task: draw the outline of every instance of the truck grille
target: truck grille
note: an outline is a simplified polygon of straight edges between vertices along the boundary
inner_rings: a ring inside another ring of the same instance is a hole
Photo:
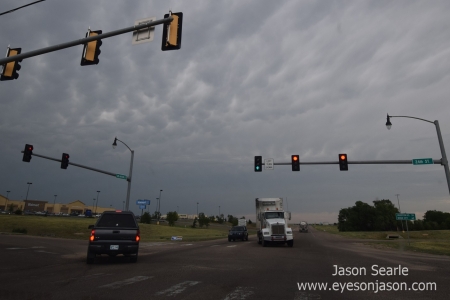
[[[284,229],[284,225],[272,225],[272,234],[285,234]]]

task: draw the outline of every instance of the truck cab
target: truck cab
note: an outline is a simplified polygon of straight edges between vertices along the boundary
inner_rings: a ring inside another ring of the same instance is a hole
[[[293,234],[292,230],[288,225],[287,221],[290,220],[290,213],[283,211],[282,202],[282,198],[256,198],[256,216],[258,243],[263,245],[264,247],[270,244],[286,244],[291,248],[293,245]]]

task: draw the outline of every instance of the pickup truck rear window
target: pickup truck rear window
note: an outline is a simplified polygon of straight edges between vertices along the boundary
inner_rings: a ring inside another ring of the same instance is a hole
[[[104,214],[99,220],[97,224],[96,223],[96,227],[119,227],[136,228],[137,226],[135,221],[132,215],[128,214]]]

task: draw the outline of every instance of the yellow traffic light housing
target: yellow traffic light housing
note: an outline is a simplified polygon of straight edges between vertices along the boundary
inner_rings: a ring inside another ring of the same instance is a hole
[[[174,19],[170,23],[164,24],[163,29],[162,42],[161,51],[174,50],[179,50],[181,47],[182,24],[183,18],[183,13],[179,12],[175,13],[170,12],[169,14],[164,14],[164,18],[172,17]]]
[[[0,76],[0,81],[11,80],[17,79],[20,75],[16,72],[19,71],[21,67],[19,63],[23,60],[17,60],[19,61],[14,61],[6,63],[3,67],[3,70]],[[8,48],[6,56],[7,57],[9,57],[17,55],[21,53],[21,48]]]
[[[83,50],[83,54],[81,60],[80,65],[84,66],[85,65],[89,65],[98,64],[99,60],[98,56],[101,54],[100,47],[102,45],[102,41],[100,40],[95,40],[85,44]],[[90,37],[95,36],[102,34],[102,30],[94,31],[88,30],[87,34],[86,32],[86,37]]]

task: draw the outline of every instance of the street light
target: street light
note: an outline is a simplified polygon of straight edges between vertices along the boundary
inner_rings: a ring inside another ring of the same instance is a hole
[[[92,210],[94,210],[95,204],[96,199],[94,197],[93,200],[93,205]],[[94,213],[95,215],[95,210]]]
[[[441,160],[441,165],[443,165],[446,176],[449,191],[450,193],[450,174],[447,157],[446,156],[445,150],[442,137],[438,120],[435,120],[434,122],[427,120],[415,117],[407,116],[389,116],[387,113],[387,119],[386,126],[388,130],[392,127],[392,123],[390,122],[390,118],[399,117],[410,118],[419,120],[434,124],[436,128],[438,139],[442,157]]]
[[[401,213],[401,210],[399,202],[399,196],[398,198],[399,194],[396,194],[398,202],[399,209],[399,213]],[[403,222],[401,219],[402,231],[404,234]]]
[[[98,200],[100,191],[97,191],[97,198],[96,202],[95,211],[94,213],[96,214],[97,212]]]
[[[118,141],[125,145],[131,152],[131,157],[130,166],[129,175],[127,179],[128,183],[127,193],[126,204],[126,211],[130,210],[129,209],[129,202],[131,185],[132,175],[133,164],[134,154],[134,150],[131,150],[128,146],[127,144],[120,140],[115,137],[113,144],[112,145],[114,150],[117,145],[116,141]]]
[[[159,212],[159,198],[156,198],[157,202],[156,203],[156,211],[155,209],[157,223],[158,225],[159,216],[158,218]]]
[[[26,197],[26,201],[27,199],[30,186],[32,183],[31,182],[27,182],[28,186]]]
[[[5,206],[4,210],[6,213],[7,209],[7,202],[9,199],[9,195],[10,191],[7,191],[7,196],[5,202]]]
[[[55,207],[56,199],[57,195],[54,195],[55,198],[54,199],[53,212],[54,214],[55,212]]]
[[[161,192],[164,190],[160,190],[160,194],[158,200],[159,198],[159,206],[158,213],[159,211],[158,216],[158,221],[159,221],[161,214],[160,210],[161,198]]]

